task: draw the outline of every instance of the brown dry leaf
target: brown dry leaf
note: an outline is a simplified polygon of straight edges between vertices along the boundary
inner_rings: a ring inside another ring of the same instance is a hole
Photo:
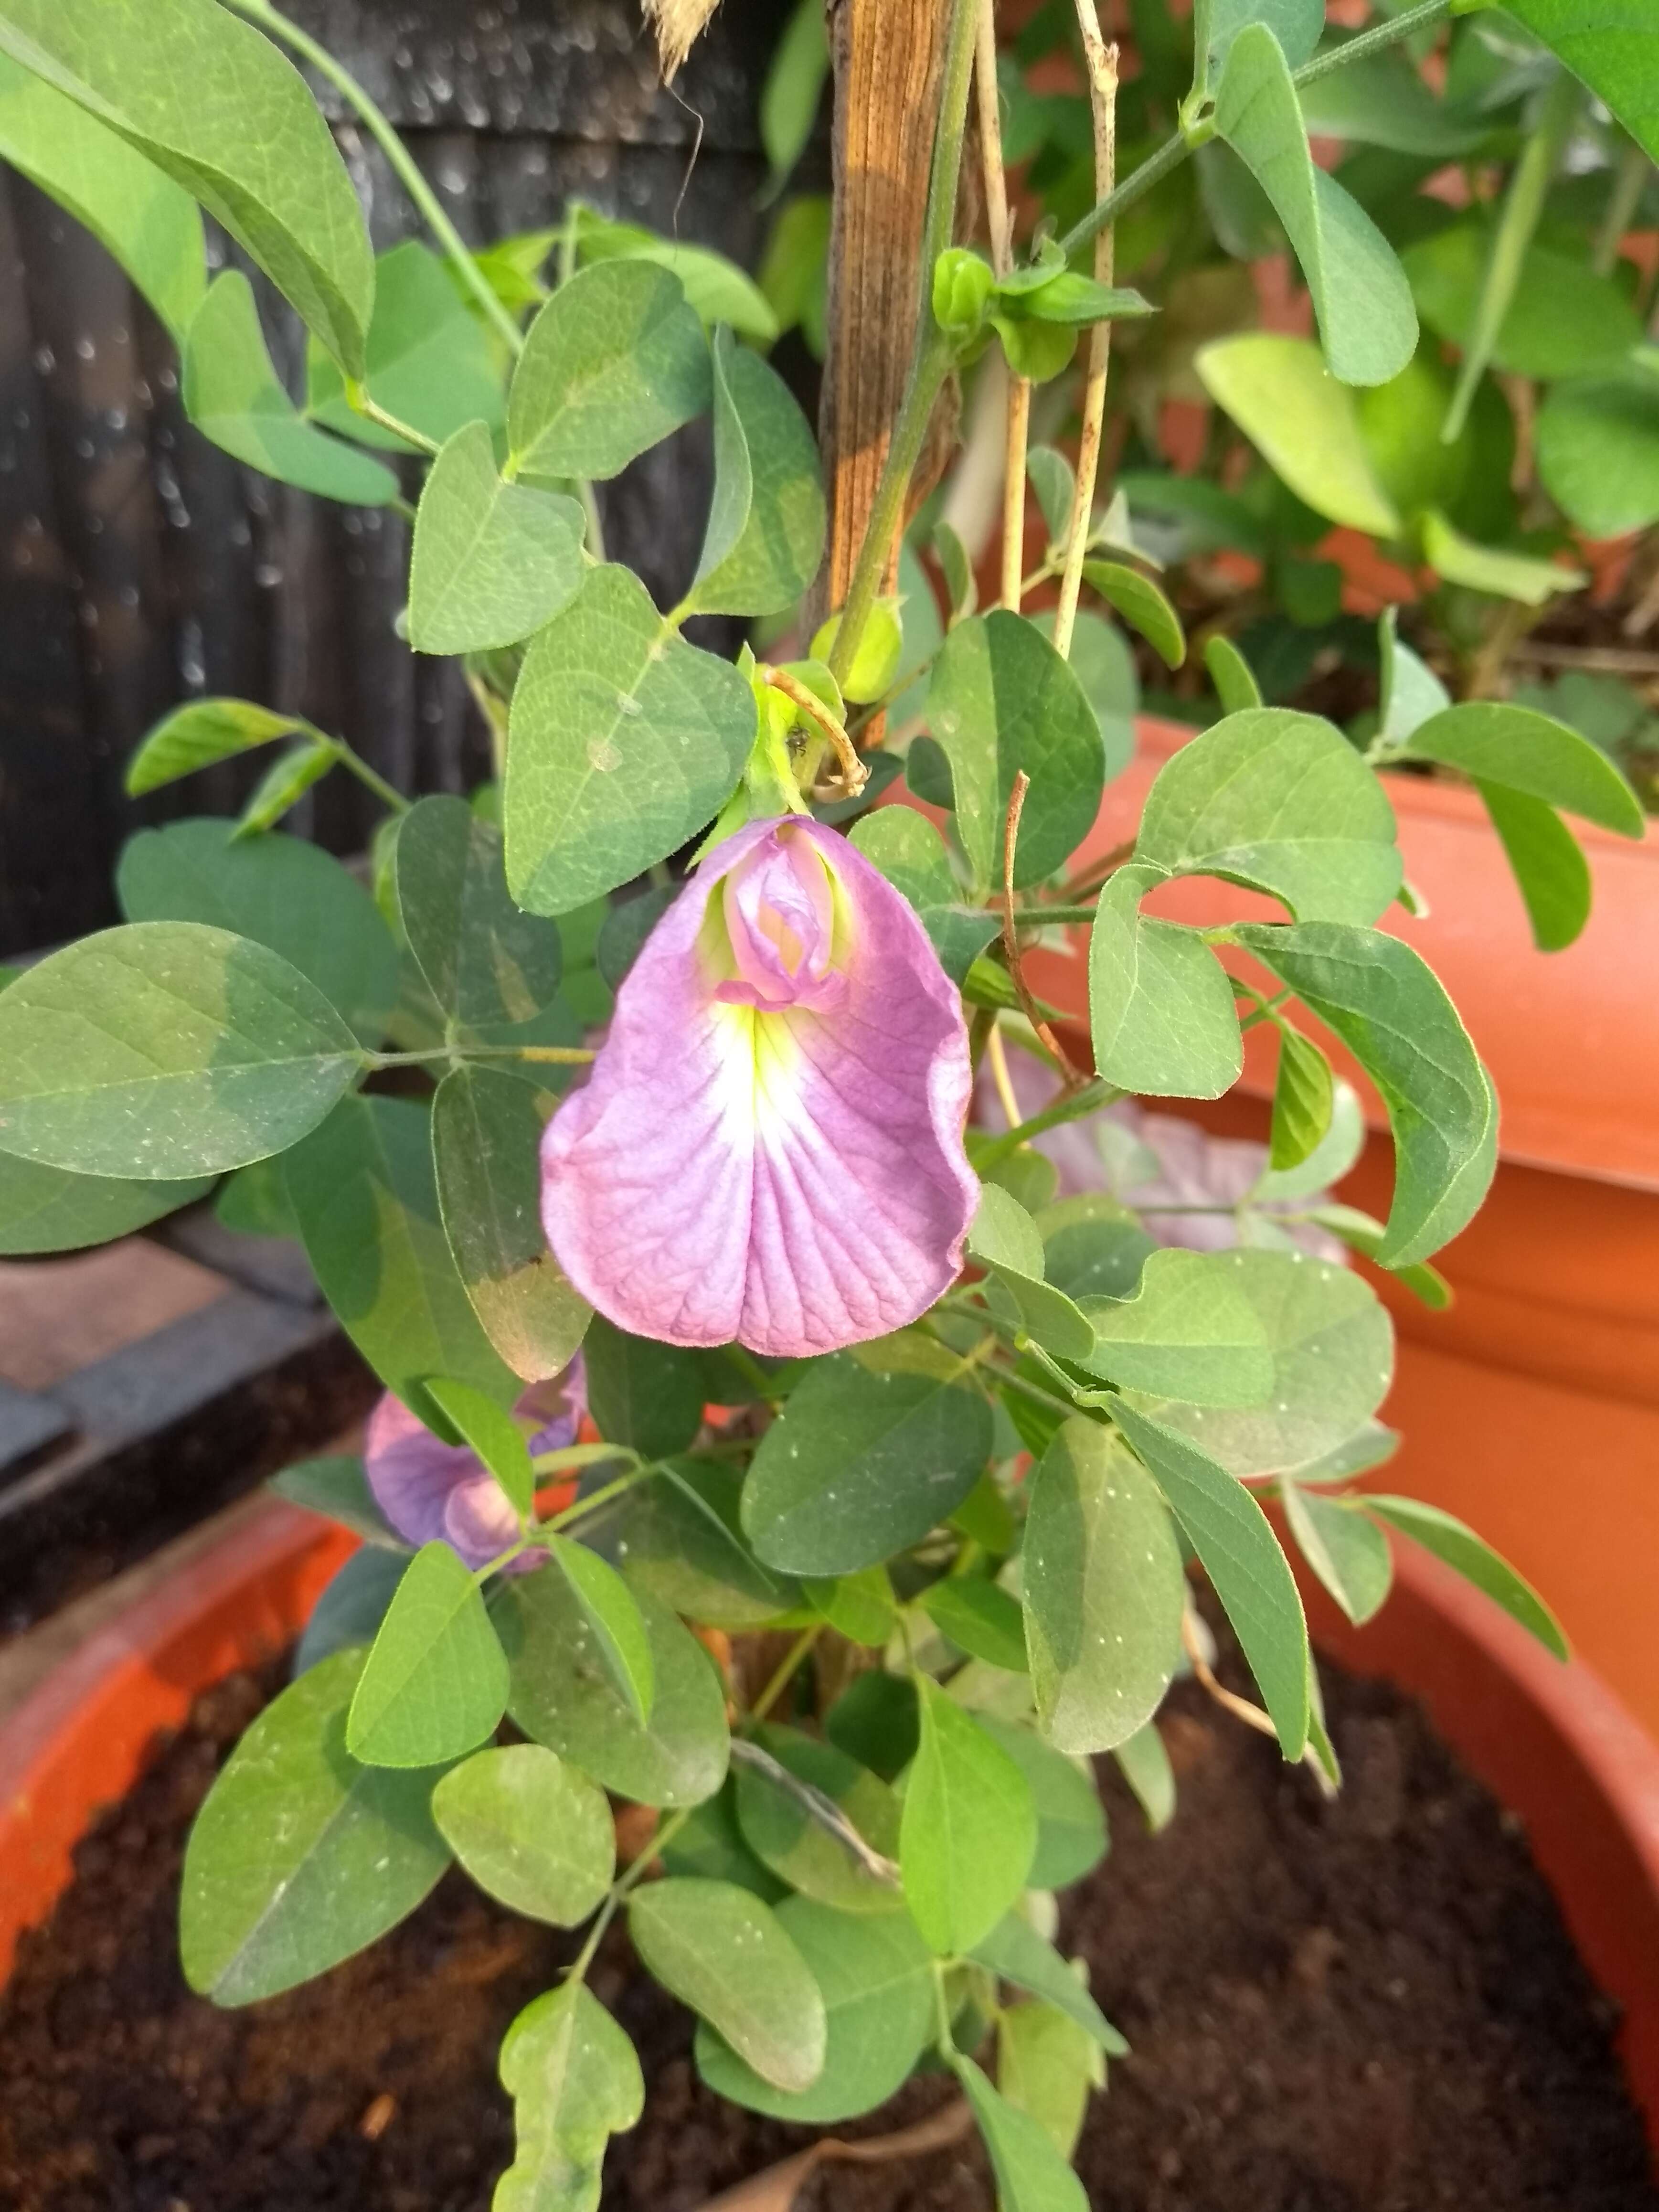
[[[655,29],[664,82],[671,82],[718,6],[719,0],[644,0],[645,12]]]
[[[957,2099],[915,2125],[883,2136],[850,2142],[827,2136],[796,2155],[769,2168],[705,2204],[701,2212],[791,2212],[800,2187],[820,2164],[834,2160],[872,2164],[918,2155],[958,2142],[971,2130],[972,2116],[965,2102]]]

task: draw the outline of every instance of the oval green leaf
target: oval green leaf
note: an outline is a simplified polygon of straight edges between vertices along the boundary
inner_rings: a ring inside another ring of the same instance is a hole
[[[615,1868],[615,1827],[608,1801],[597,1785],[541,1745],[517,1744],[481,1750],[444,1775],[432,1794],[432,1819],[465,1869],[483,1890],[514,1911],[562,1927],[576,1926],[595,1910],[610,1887]]]
[[[635,1892],[629,1902],[629,1932],[644,1965],[665,1987],[701,2014],[763,2080],[787,2093],[808,2090],[823,2071],[828,2037],[824,2002],[811,1969],[775,1913],[750,1892],[722,1881],[672,1876]]]

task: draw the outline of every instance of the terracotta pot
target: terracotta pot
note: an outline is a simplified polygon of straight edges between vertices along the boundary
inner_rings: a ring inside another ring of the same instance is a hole
[[[1554,955],[1536,951],[1502,851],[1473,792],[1401,773],[1389,778],[1408,878],[1428,902],[1427,916],[1413,921],[1395,906],[1382,925],[1414,944],[1444,982],[1495,1077],[1502,1104],[1501,1164],[1486,1206],[1437,1261],[1457,1293],[1452,1310],[1437,1316],[1376,1274],[1401,1333],[1397,1380],[1385,1413],[1407,1439],[1382,1482],[1433,1500],[1470,1520],[1546,1592],[1583,1654],[1659,1735],[1659,1640],[1653,1627],[1653,1561],[1659,1557],[1659,836],[1635,843],[1577,825],[1594,868],[1595,910],[1577,944]],[[1133,836],[1152,775],[1191,732],[1145,722],[1135,762],[1111,787],[1085,854],[1103,854]],[[1251,1031],[1240,1089],[1213,1105],[1158,1102],[1224,1133],[1264,1135],[1274,1065],[1270,1038]],[[1188,921],[1284,917],[1273,902],[1207,879],[1189,879],[1160,890],[1149,909]],[[1087,1005],[1083,933],[1074,933],[1079,956],[1034,955],[1028,971],[1038,993],[1081,1018]],[[1341,1195],[1379,1214],[1386,1212],[1393,1158],[1386,1133],[1373,1139]],[[1359,1085],[1371,1123],[1382,1127],[1382,1107],[1339,1048],[1333,1056]]]
[[[240,1519],[226,1535],[100,1630],[44,1680],[0,1727],[0,1979],[9,1971],[18,1933],[44,1918],[71,1876],[71,1852],[98,1810],[124,1796],[137,1778],[155,1732],[180,1725],[199,1692],[239,1668],[258,1665],[284,1650],[296,1637],[325,1583],[356,1547],[356,1538],[316,1516],[273,1498]]]
[[[1526,1824],[1532,1846],[1591,1972],[1624,2011],[1623,2050],[1634,2091],[1659,2142],[1659,1753],[1605,1686],[1583,1665],[1558,1666],[1508,1619],[1414,1547],[1399,1547],[1396,1590],[1376,1623],[1356,1632],[1314,1591],[1310,1601],[1317,1640],[1358,1671],[1382,1674],[1424,1698],[1444,1735]],[[130,1787],[153,1731],[180,1722],[196,1695],[232,1670],[265,1660],[295,1636],[319,1591],[354,1545],[349,1534],[273,1500],[98,1635],[48,1678],[0,1730],[0,1977],[9,1969],[19,1932],[44,1918],[70,1876],[70,1851],[99,1810]]]

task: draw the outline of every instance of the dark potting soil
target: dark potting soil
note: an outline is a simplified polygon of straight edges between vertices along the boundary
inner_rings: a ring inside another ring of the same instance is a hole
[[[1134,2046],[1092,2107],[1079,2163],[1095,2212],[1659,2212],[1642,2130],[1610,2049],[1611,2009],[1589,1986],[1516,1825],[1458,1765],[1410,1701],[1328,1668],[1327,1701],[1348,1786],[1335,1804],[1187,1685],[1176,1690],[1162,1723],[1181,1787],[1173,1826],[1151,1838],[1108,1761],[1102,1774],[1115,1840],[1105,1868],[1067,1904],[1061,1940],[1088,1956],[1096,1993]],[[0,2009],[0,2208],[26,2212],[483,2212],[511,2150],[511,2114],[492,2073],[497,2041],[514,2011],[551,1981],[570,1939],[508,1917],[453,1872],[407,1923],[319,1984],[242,2012],[222,2013],[188,1995],[176,1964],[175,1903],[185,1831],[217,1765],[281,1675],[222,1684],[79,1849],[76,1879],[47,1927],[26,1937]],[[598,1960],[592,1984],[637,2043],[652,2092],[642,2125],[611,2148],[605,2212],[687,2212],[810,2139],[720,2104],[695,2079],[687,2015],[637,1974],[617,1933]],[[896,2164],[827,2166],[797,2197],[797,2212],[990,2212],[993,2186],[972,2142]],[[915,2081],[881,2114],[842,2133],[883,2133],[933,2111],[947,2094],[939,2079]]]

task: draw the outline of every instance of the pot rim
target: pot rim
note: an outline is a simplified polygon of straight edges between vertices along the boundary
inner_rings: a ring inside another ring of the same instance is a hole
[[[1659,1749],[1601,1680],[1582,1662],[1557,1662],[1514,1620],[1418,1546],[1396,1542],[1395,1590],[1374,1622],[1357,1632],[1316,1588],[1304,1591],[1316,1644],[1362,1674],[1383,1674],[1424,1701],[1442,1734],[1526,1825],[1530,1844],[1590,1972],[1626,2011],[1620,2040],[1632,2089],[1659,2148]],[[20,1933],[44,1920],[72,1875],[71,1853],[94,1815],[132,1786],[155,1731],[181,1723],[196,1695],[230,1673],[273,1657],[299,1632],[323,1586],[357,1545],[350,1532],[270,1495],[235,1519],[216,1540],[109,1621],[45,1678],[0,1726],[0,1978],[9,1972]]]

